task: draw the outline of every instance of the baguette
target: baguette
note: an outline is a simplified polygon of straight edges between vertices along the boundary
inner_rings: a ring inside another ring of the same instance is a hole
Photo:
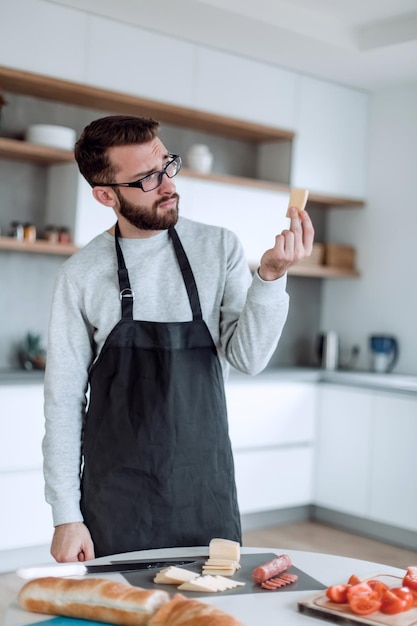
[[[244,626],[242,622],[212,605],[206,604],[194,599],[189,599],[178,593],[168,602],[161,607],[149,621],[149,626]]]
[[[169,601],[169,594],[165,591],[156,589],[148,590],[120,582],[116,582],[102,578],[92,578],[74,579],[58,577],[47,577],[31,580],[23,586],[18,595],[19,604],[23,609],[39,613],[50,614],[116,624],[123,626],[138,626],[147,625],[151,616],[165,603]]]

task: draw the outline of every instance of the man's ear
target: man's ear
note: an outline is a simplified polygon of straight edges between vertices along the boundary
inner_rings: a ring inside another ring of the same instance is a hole
[[[117,205],[117,198],[115,192],[111,188],[107,187],[96,186],[92,190],[93,195],[96,200],[100,203],[106,206],[113,208]]]

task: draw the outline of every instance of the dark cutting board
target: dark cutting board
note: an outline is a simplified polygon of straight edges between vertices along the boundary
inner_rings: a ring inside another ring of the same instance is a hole
[[[262,589],[259,585],[253,582],[252,577],[252,573],[255,568],[271,560],[278,555],[274,553],[259,553],[255,554],[242,554],[240,561],[241,567],[231,579],[245,583],[246,585],[222,592],[222,595],[229,595],[255,593],[281,593],[287,591],[307,591],[322,590],[326,588],[323,584],[308,575],[298,568],[293,566],[287,571],[298,575],[298,581],[285,587],[272,591]],[[141,571],[125,572],[121,572],[125,579],[131,584],[135,586],[154,589],[157,588],[162,589],[173,595],[179,592],[176,585],[158,585],[153,582],[153,579],[158,570],[147,571],[142,569]],[[209,556],[197,556],[192,564],[183,565],[183,569],[194,571],[198,574],[202,574],[202,566]],[[212,592],[205,593],[200,591],[197,592],[181,591],[182,595],[190,597],[199,597],[207,595],[212,595]],[[184,557],[185,560],[191,557]],[[182,560],[179,556],[177,560]]]
[[[417,607],[396,615],[385,615],[379,611],[366,616],[359,616],[351,612],[347,604],[338,604],[330,602],[327,598],[325,594],[321,593],[298,603],[298,608],[301,613],[324,620],[339,624],[356,626],[360,625],[371,626],[413,626],[417,625]],[[401,578],[395,576],[391,576],[380,574],[366,577],[368,579],[378,579],[392,587],[401,587]]]

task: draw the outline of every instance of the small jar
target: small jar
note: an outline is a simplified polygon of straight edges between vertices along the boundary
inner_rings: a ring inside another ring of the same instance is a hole
[[[12,221],[10,225],[9,236],[20,241],[23,241],[24,237],[24,227],[22,223],[18,221]]]
[[[28,242],[32,242],[36,241],[36,229],[35,225],[29,222],[28,222],[24,224],[24,241]]]
[[[202,144],[195,144],[188,150],[187,155],[187,163],[190,168],[195,171],[202,173],[208,173],[211,171],[213,162],[213,155],[207,146]]]
[[[66,227],[60,227],[58,231],[58,237],[59,243],[64,244],[70,244],[71,242],[71,237],[70,230]]]
[[[45,227],[44,233],[43,235],[44,239],[50,243],[54,244],[58,243],[59,239],[59,232],[58,230],[55,226],[49,225]]]

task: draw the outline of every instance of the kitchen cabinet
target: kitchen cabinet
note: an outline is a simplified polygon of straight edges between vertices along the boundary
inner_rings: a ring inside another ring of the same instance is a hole
[[[291,185],[295,187],[304,187],[316,192],[353,198],[361,198],[366,196],[367,163],[368,119],[369,96],[363,92],[303,75],[299,84],[297,121],[295,126],[296,134],[293,144],[291,170]]]
[[[412,469],[415,463],[415,447],[417,439],[417,395],[407,393],[343,387],[338,385],[321,384],[319,391],[314,504],[328,509],[409,531],[417,531],[417,475]]]
[[[8,385],[0,386],[0,404],[2,408],[0,416],[0,495],[3,513],[0,517],[0,551],[24,546],[31,546],[49,543],[53,534],[52,515],[49,505],[45,502],[41,446],[44,428],[43,407],[43,385],[39,383],[25,386]]]
[[[290,130],[295,127],[296,91],[298,74],[251,59],[199,46],[196,50],[195,94],[193,104],[198,109],[250,121]],[[229,96],[233,92],[233,99]]]
[[[313,496],[313,468],[315,433],[316,399],[316,385],[307,383],[278,382],[275,377],[259,379],[241,376],[238,380],[232,377],[226,385],[226,392],[229,420],[229,429],[234,455],[239,506],[242,514],[273,510],[310,504]]]

